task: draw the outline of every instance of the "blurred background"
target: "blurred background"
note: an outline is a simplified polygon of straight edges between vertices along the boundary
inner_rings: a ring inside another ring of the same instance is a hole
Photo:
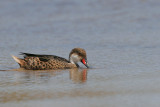
[[[160,105],[159,99],[160,91],[159,79],[160,73],[160,26],[160,0],[44,0],[0,0],[0,70],[9,70],[19,68],[18,64],[11,57],[12,54],[16,56],[21,57],[18,52],[27,52],[39,54],[51,54],[61,56],[67,59],[70,51],[76,47],[84,48],[87,52],[88,61],[92,68],[87,70],[83,69],[79,70],[51,71],[39,71],[35,72],[21,71],[0,71],[0,105],[5,107],[10,106],[20,107],[24,106],[28,107],[35,106],[66,106],[64,107],[72,106],[103,107],[109,106],[130,107],[150,106],[159,107]],[[86,68],[82,65],[83,68]]]

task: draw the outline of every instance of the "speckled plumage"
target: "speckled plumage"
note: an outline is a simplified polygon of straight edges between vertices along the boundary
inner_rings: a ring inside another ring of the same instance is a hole
[[[68,60],[64,58],[53,55],[43,55],[35,54],[25,53],[21,53],[21,55],[24,55],[24,59],[21,59],[14,56],[11,56],[16,60],[14,61],[18,62],[21,68],[24,68],[28,70],[43,70],[58,69],[67,69],[74,68],[78,67],[78,64],[74,63],[72,63]],[[75,48],[70,52],[69,56],[69,60],[72,54],[76,54],[79,55],[80,60],[81,59],[85,59],[84,58],[86,59],[86,53],[84,49],[79,48]]]

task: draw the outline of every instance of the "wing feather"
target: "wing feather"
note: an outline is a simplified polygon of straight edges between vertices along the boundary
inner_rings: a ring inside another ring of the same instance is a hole
[[[29,57],[37,57],[42,61],[46,62],[52,59],[54,59],[67,62],[69,63],[70,62],[66,59],[55,55],[44,55],[38,54],[24,53],[22,52],[19,54],[24,56],[24,58]]]

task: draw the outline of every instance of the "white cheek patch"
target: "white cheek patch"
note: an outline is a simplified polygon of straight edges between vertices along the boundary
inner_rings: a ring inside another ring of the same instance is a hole
[[[80,59],[78,55],[76,54],[72,54],[70,58],[70,62],[74,64],[80,61]]]

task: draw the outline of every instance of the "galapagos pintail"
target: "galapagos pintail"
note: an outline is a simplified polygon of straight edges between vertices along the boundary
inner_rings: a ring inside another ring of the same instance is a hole
[[[22,53],[20,54],[24,56],[24,59],[19,58],[15,56],[12,56],[15,61],[20,65],[20,68],[23,68],[29,70],[44,70],[61,69],[66,69],[77,68],[79,67],[78,62],[82,62],[88,69],[89,67],[89,66],[87,62],[87,58],[86,51],[84,49],[80,48],[75,48],[73,49],[72,49],[69,55],[69,60],[66,59],[58,56],[52,55],[44,55],[36,54],[26,53]]]

